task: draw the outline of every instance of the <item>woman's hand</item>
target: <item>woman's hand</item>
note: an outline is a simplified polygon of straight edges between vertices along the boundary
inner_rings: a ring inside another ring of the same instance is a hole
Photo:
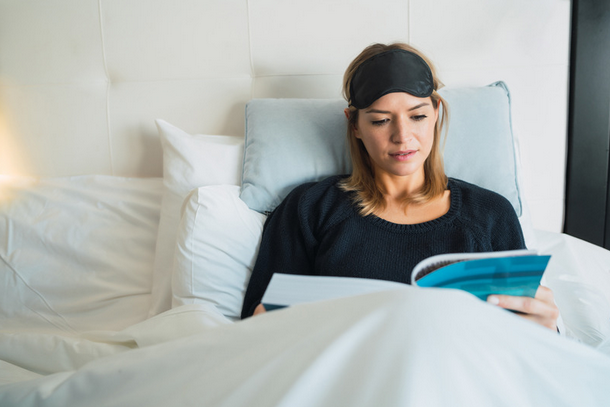
[[[535,298],[504,295],[491,295],[486,299],[489,303],[497,305],[503,308],[520,312],[522,317],[528,319],[552,330],[557,332],[557,320],[560,312],[554,302],[554,297],[552,292],[549,288],[539,285]]]
[[[267,312],[266,311],[266,310],[262,304],[259,304],[255,309],[253,313],[253,316],[255,316],[259,314]]]

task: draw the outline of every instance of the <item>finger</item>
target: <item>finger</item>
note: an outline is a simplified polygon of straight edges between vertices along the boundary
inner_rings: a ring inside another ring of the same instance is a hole
[[[505,295],[493,295],[488,297],[488,302],[499,306],[503,308],[527,314],[539,316],[545,316],[550,313],[551,307],[550,305],[540,300],[534,298]]]
[[[537,299],[549,304],[554,304],[554,296],[552,291],[550,288],[540,285],[537,290],[535,297]]]
[[[493,295],[488,297],[488,302],[495,304],[506,309],[516,311],[522,314],[520,316],[531,321],[539,324],[552,330],[556,330],[556,325],[559,312],[553,301],[549,303],[530,297],[521,297],[502,295]]]

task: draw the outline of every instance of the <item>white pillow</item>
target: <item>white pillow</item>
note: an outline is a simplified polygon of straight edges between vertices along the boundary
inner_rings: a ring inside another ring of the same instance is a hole
[[[240,185],[243,151],[243,138],[234,136],[190,135],[162,120],[156,120],[163,150],[163,174],[165,190],[162,202],[155,256],[151,302],[149,317],[171,309],[171,274],[177,230],[180,219],[180,209],[183,201],[190,191],[200,186],[226,184]]]
[[[93,330],[117,331],[145,320],[149,314],[152,271],[163,186],[158,178],[131,178],[86,175],[69,177],[40,179],[16,177],[0,177],[0,292],[0,330],[19,332],[28,331],[72,336]]]
[[[252,210],[239,198],[240,187],[230,185],[201,187],[195,190],[189,195],[184,204],[177,239],[172,279],[173,307],[189,304],[211,303],[217,307],[219,311],[229,319],[239,320],[245,292],[256,257],[266,216]]]

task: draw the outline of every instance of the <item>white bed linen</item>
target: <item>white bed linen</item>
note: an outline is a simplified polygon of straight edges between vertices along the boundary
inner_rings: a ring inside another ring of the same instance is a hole
[[[44,179],[0,176],[0,331],[61,333],[65,335],[74,335],[96,329],[119,330],[146,319],[150,305],[150,295],[154,254],[163,186],[161,178],[142,179],[104,176],[82,176]]]
[[[544,283],[553,290],[556,303],[561,313],[567,336],[571,337],[597,348],[610,356],[610,251],[584,241],[565,234],[536,230],[537,249],[542,253],[551,254],[552,256],[544,275]]]
[[[553,255],[546,277],[564,317],[569,338],[563,338],[457,291],[423,291],[408,287],[398,292],[300,306],[233,324],[213,304],[203,303],[182,306],[145,320],[149,305],[154,247],[162,190],[161,180],[88,176],[56,179],[3,178],[0,190],[0,235],[8,237],[0,245],[0,406],[204,405],[208,406],[265,405],[296,406],[359,405],[610,405],[610,345],[610,252],[563,234],[537,231],[538,250]]]
[[[199,333],[209,328],[225,324],[230,322],[211,305],[205,304],[197,304],[180,307],[169,311],[120,331],[93,331],[82,334],[77,337],[64,335],[60,333],[0,332],[0,361],[4,362],[4,368],[0,367],[0,385],[21,380],[15,373],[23,369],[34,375],[45,375],[79,369],[89,362],[132,349],[148,346]]]
[[[134,329],[111,335],[91,346],[124,346],[123,350],[71,370],[43,376],[28,373],[17,364],[0,366],[4,379],[13,372],[13,382],[0,386],[0,406],[120,406],[135,405],[156,406],[179,405],[232,406],[393,406],[416,405],[437,406],[458,405],[513,406],[517,405],[566,406],[604,406],[609,402],[610,358],[587,346],[557,335],[510,313],[480,301],[466,293],[449,290],[425,290],[408,287],[401,290],[298,306],[231,324],[210,309],[192,308],[186,313],[179,308],[153,318]],[[159,338],[159,330],[166,333],[171,326],[175,334]],[[142,344],[140,349],[127,349],[135,344]]]

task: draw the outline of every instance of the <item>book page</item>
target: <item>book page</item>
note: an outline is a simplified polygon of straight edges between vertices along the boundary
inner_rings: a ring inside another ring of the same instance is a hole
[[[311,276],[274,273],[262,300],[263,304],[267,310],[302,303],[339,298],[395,289],[404,288],[406,284],[391,281],[361,278],[326,276]]]

